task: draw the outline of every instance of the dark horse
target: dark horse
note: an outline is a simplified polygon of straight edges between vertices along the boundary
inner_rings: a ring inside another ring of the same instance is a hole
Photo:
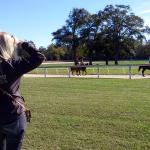
[[[150,70],[150,65],[140,65],[138,69],[139,72],[142,68],[142,75],[144,78],[144,74],[145,70]]]
[[[82,66],[78,65],[70,67],[70,70],[72,74],[73,76],[75,72],[77,76],[78,75],[86,75],[87,73],[86,69],[86,65],[89,65],[87,64],[83,65],[80,65]]]
[[[70,70],[73,76],[74,75],[75,75],[74,73],[76,73],[76,75],[81,75],[80,74],[80,71],[79,66],[73,66],[69,68],[71,69]]]

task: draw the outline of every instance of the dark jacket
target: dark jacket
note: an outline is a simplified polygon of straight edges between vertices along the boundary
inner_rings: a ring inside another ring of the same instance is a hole
[[[20,82],[22,75],[32,70],[37,67],[43,62],[44,58],[45,58],[43,54],[42,54],[34,47],[28,43],[27,42],[23,42],[25,43],[22,43],[22,48],[31,56],[26,58],[19,57],[16,59],[10,59],[6,61],[1,61],[0,64],[0,87],[4,90],[18,98],[23,101],[23,97],[20,95],[19,90]],[[3,124],[8,123],[16,119],[20,114],[20,112],[18,113],[19,108],[20,110],[22,109],[17,107],[12,103],[12,99],[11,99],[5,95],[1,94],[0,95],[0,124]]]

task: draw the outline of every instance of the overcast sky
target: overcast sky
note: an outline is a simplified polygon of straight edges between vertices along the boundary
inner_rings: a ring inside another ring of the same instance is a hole
[[[90,12],[91,13],[96,13],[100,10],[103,10],[106,5],[108,5],[113,4],[113,5],[117,4],[130,5],[131,9],[132,12],[144,19],[145,25],[149,25],[150,27],[150,0],[0,0],[0,6],[1,10],[0,17],[0,31],[3,31],[8,32],[16,36],[22,40],[31,40],[35,43],[37,47],[42,46],[47,47],[51,42],[52,37],[51,33],[62,27],[64,24],[65,26],[65,20],[68,19],[69,12],[74,8],[84,8]]]

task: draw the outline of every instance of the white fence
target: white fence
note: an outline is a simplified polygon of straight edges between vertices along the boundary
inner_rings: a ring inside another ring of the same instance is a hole
[[[31,72],[27,75],[25,76],[36,77],[64,77],[73,78],[71,77],[80,78],[122,78],[129,79],[142,78],[144,77],[142,77],[141,73],[138,72],[138,66],[134,65],[126,65],[108,66],[94,65],[92,66],[86,66],[87,73],[86,75],[82,74],[82,70],[80,75],[72,74],[71,70],[72,69],[70,68],[74,66],[62,67],[58,67],[52,68],[54,67],[42,68],[38,68]],[[144,78],[148,78],[149,78],[149,75],[146,75]]]

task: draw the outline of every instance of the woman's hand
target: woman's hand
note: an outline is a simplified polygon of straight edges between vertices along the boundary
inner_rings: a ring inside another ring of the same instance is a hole
[[[23,41],[19,41],[17,44],[17,48],[20,49],[22,49],[22,45]]]

